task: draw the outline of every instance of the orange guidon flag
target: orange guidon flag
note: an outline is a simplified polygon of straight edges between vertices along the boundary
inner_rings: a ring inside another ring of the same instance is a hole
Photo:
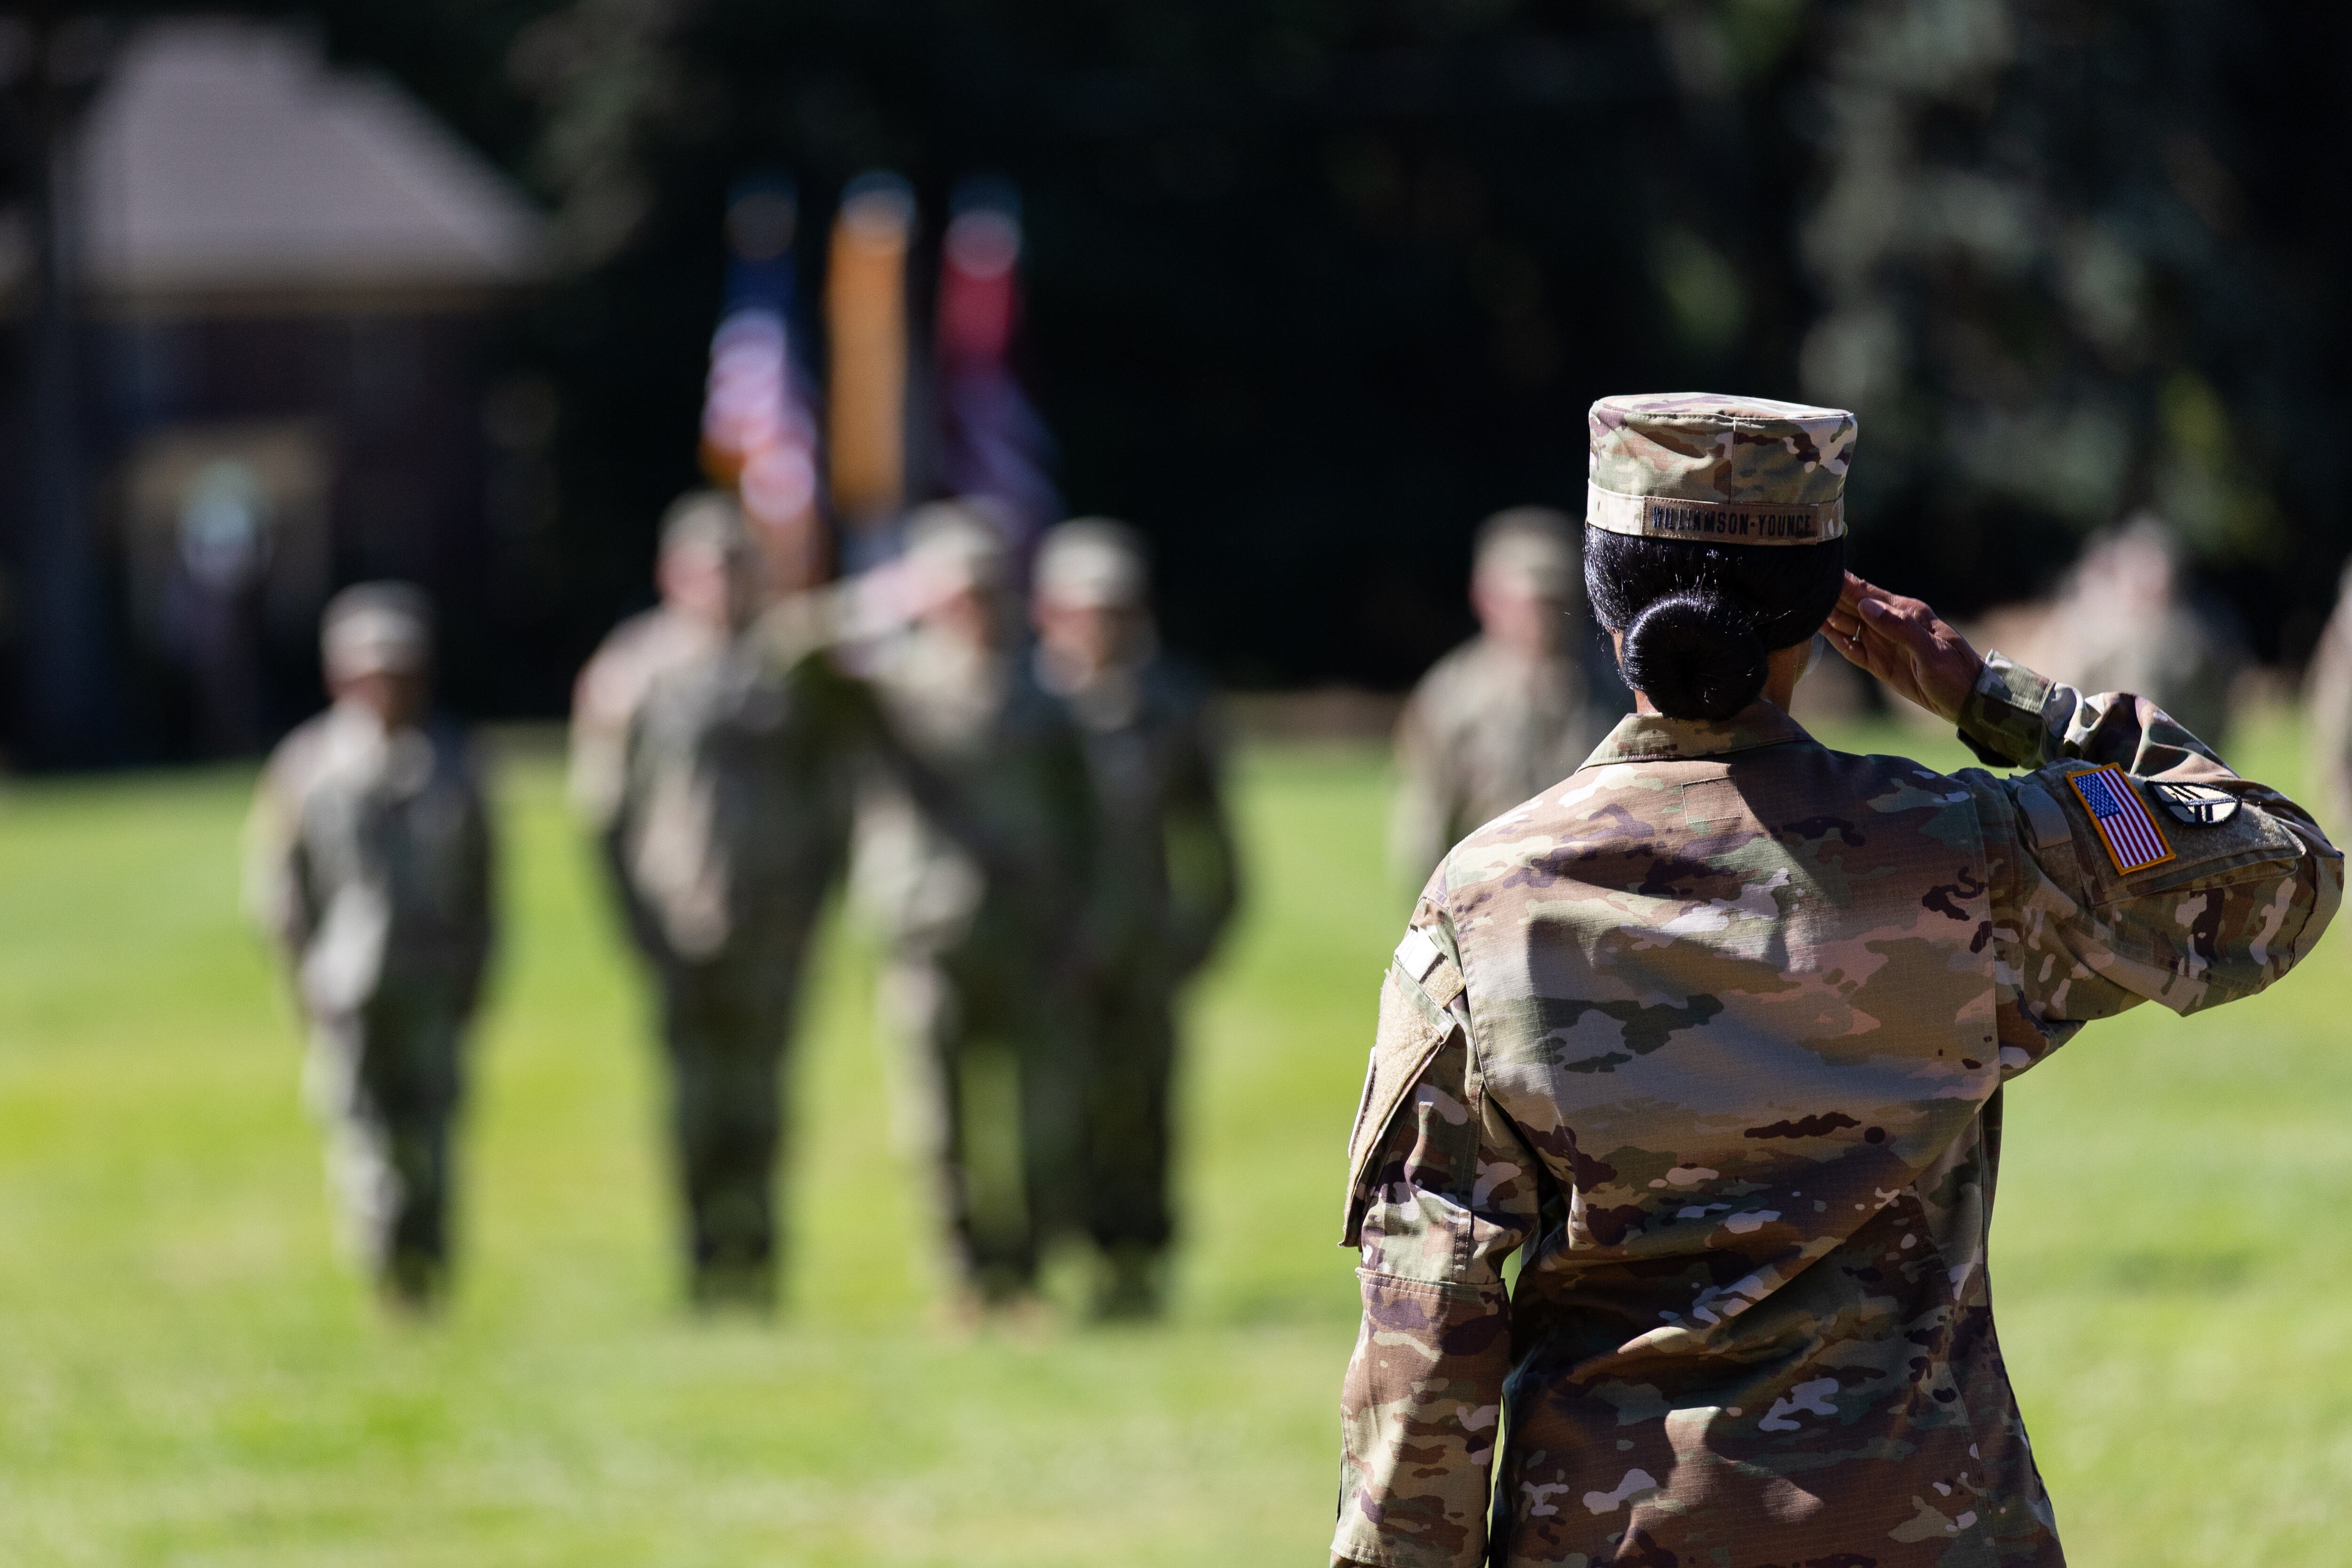
[[[831,240],[825,304],[830,346],[828,442],[833,500],[843,521],[851,528],[869,528],[897,513],[905,497],[905,427],[908,348],[905,268],[914,217],[913,197],[905,182],[891,174],[868,174],[852,183],[845,192]]]

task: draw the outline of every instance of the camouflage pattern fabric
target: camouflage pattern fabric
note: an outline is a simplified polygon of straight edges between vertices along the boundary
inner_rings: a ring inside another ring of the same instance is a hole
[[[568,786],[573,807],[593,831],[607,832],[620,810],[625,790],[630,729],[649,689],[664,672],[717,651],[725,640],[717,630],[667,607],[657,607],[625,619],[608,634],[583,668],[575,685],[569,733],[570,755]]]
[[[1223,800],[1222,745],[1212,726],[1206,687],[1162,658],[1109,671],[1084,683],[1055,681],[1050,664],[1040,657],[1039,676],[1066,701],[1077,723],[1098,809],[1101,838],[1091,932],[1092,971],[1082,1007],[1085,1090],[1084,1193],[1087,1228],[1100,1247],[1155,1252],[1166,1247],[1174,1232],[1170,1203],[1171,1093],[1176,1045],[1173,1008],[1178,989],[1205,961],[1236,905],[1239,870]]]
[[[462,1038],[478,993],[491,942],[489,828],[475,766],[462,734],[446,724],[388,734],[366,710],[341,704],[291,733],[272,756],[257,792],[248,831],[247,901],[286,952],[312,1037],[308,1097],[331,1128],[331,1169],[356,1251],[392,1285],[411,1295],[428,1290],[446,1259],[447,1125],[458,1100]]]
[[[453,983],[411,982],[382,990],[356,1009],[315,1017],[304,1096],[328,1130],[329,1183],[341,1207],[348,1246],[396,1293],[413,1299],[430,1295],[446,1270],[449,1252],[450,1126],[462,1092],[463,1034],[468,1017]]]
[[[1752,398],[1687,393],[1605,397],[1589,410],[1589,479],[1595,487],[1614,494],[1704,502],[1818,505],[1840,499],[1858,430],[1852,413]]]
[[[1400,716],[1394,742],[1398,783],[1390,825],[1391,866],[1409,886],[1423,880],[1450,848],[1472,831],[1575,770],[1632,703],[1620,680],[1590,671],[1572,651],[1535,665],[1479,637],[1449,653],[1422,679]],[[1581,619],[1569,640],[1572,650],[1585,642]]]
[[[885,1009],[912,1049],[916,1135],[932,1162],[952,1266],[966,1283],[992,1297],[1028,1287],[1045,1239],[1076,1224],[1082,1071],[1073,1015],[1098,848],[1096,806],[1084,752],[1066,708],[1039,686],[1024,659],[977,651],[919,631],[877,658],[874,683],[886,728],[908,766],[873,775],[862,810],[859,901],[880,917],[893,954],[885,978]],[[908,789],[908,771],[928,783],[921,792]]]
[[[1965,718],[1972,742],[2027,773],[1938,775],[1903,758],[1834,754],[1764,702],[1721,724],[1629,716],[1574,778],[1472,835],[1432,879],[1385,980],[1378,1040],[1351,1151],[1346,1239],[1360,1248],[1364,1322],[1343,1392],[1345,1458],[1335,1556],[1386,1565],[1833,1563],[1844,1568],[1947,1568],[2062,1562],[2052,1510],[2034,1467],[1994,1334],[1985,1267],[2003,1085],[2095,1020],[2150,999],[2184,1014],[2252,995],[2307,954],[2337,907],[2343,862],[2303,810],[2273,790],[2236,777],[2154,706],[2126,695],[2083,698],[1995,656]],[[2066,775],[2107,762],[2126,768],[2177,852],[2164,865],[2120,875]],[[2203,782],[2243,803],[2225,824],[2190,828],[2165,814],[2145,779]],[[1525,1265],[1507,1293],[1500,1270],[1514,1251]]]
[[[660,987],[662,1031],[672,1078],[672,1125],[695,1288],[699,1298],[765,1301],[772,1292],[775,1230],[772,1191],[782,1124],[781,1073],[809,940],[848,845],[853,765],[868,724],[820,658],[781,647],[764,625],[735,642],[677,656],[648,680],[629,727],[623,792],[611,823],[611,840],[638,940]]]

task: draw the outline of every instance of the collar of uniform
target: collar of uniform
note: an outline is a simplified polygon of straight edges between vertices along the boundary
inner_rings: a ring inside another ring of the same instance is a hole
[[[1720,721],[1677,718],[1661,715],[1635,714],[1625,716],[1583,764],[1585,768],[1618,763],[1669,760],[1707,757],[1811,739],[1806,731],[1784,711],[1759,698],[1728,719]]]

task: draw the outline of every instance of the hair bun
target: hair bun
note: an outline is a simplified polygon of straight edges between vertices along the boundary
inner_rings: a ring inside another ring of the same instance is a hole
[[[1767,676],[1767,648],[1747,612],[1717,590],[1704,588],[1670,594],[1653,601],[1635,617],[1624,634],[1622,664],[1628,685],[1643,694],[1660,712],[1673,717],[1717,720],[1727,718],[1758,698]]]

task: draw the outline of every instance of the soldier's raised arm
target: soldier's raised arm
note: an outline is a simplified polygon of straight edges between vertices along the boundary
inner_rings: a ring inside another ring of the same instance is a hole
[[[2004,956],[2002,984],[2044,1034],[2042,1041],[2004,1042],[2003,1066],[2019,1071],[2071,1035],[2075,1026],[2150,999],[2183,1014],[2252,995],[2282,976],[2313,947],[2340,903],[2344,862],[2308,812],[2278,790],[2234,774],[2199,739],[2147,699],[2129,694],[2084,695],[2000,656],[1980,657],[1928,608],[1853,578],[1827,630],[1833,643],[1906,696],[1957,723],[1961,738],[1989,764],[2030,770],[2008,779],[1972,770],[1958,777],[1976,795],[1988,836],[1994,916],[1990,936]]]

